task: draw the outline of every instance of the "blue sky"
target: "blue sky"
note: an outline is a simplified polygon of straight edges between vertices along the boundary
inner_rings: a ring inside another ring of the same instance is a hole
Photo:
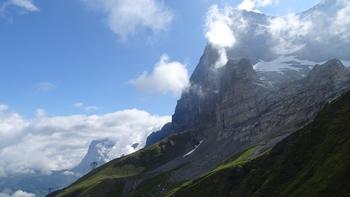
[[[145,71],[151,72],[154,66],[163,54],[167,54],[172,61],[177,61],[187,65],[187,69],[192,72],[200,57],[207,42],[204,35],[204,27],[206,12],[209,6],[213,4],[229,4],[238,5],[241,1],[189,0],[164,1],[165,5],[173,15],[173,20],[165,30],[153,32],[146,28],[140,28],[125,40],[121,40],[108,26],[105,14],[92,9],[84,4],[82,0],[61,1],[57,0],[34,0],[33,3],[38,7],[39,11],[25,11],[13,6],[2,11],[0,19],[0,91],[0,102],[9,106],[13,110],[28,117],[33,116],[37,108],[45,109],[48,114],[53,116],[86,113],[74,104],[81,102],[86,106],[97,106],[99,110],[93,112],[100,114],[125,109],[136,108],[148,111],[152,114],[167,115],[172,114],[178,97],[170,94],[145,95],[137,91],[128,81],[136,78]],[[306,1],[302,0],[280,0],[279,4],[258,9],[267,14],[279,15],[305,10],[318,2],[317,0]],[[7,1],[1,0],[1,5]]]

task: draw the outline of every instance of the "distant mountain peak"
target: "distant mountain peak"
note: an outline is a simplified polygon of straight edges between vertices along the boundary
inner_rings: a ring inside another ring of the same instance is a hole
[[[345,67],[341,60],[334,58],[335,59],[328,60],[326,63],[322,64],[318,64],[311,70],[310,75],[312,77],[316,77],[321,79],[322,77],[326,76],[339,77],[344,75],[348,75],[350,71]]]
[[[100,166],[101,165],[111,160],[109,153],[113,150],[111,149],[115,146],[115,142],[108,139],[105,139],[101,140],[95,140],[90,143],[88,150],[86,154],[82,160],[79,165],[72,169],[73,172],[77,173],[84,174],[88,172],[94,167]]]

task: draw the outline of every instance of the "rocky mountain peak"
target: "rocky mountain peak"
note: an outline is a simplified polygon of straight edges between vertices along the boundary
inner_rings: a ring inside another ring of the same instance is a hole
[[[310,72],[309,77],[308,75],[308,80],[312,82],[317,82],[321,83],[322,82],[331,81],[336,83],[340,83],[349,80],[350,72],[339,59],[332,59],[321,65],[316,65]]]
[[[255,80],[256,78],[256,73],[249,59],[242,58],[244,59],[240,59],[238,62],[234,60],[229,60],[226,66],[226,68],[225,73],[229,73],[233,75],[233,76],[229,77],[232,78],[234,80],[250,80],[248,79]]]

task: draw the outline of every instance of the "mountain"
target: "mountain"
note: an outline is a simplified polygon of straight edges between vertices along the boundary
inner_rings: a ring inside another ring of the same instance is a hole
[[[178,101],[171,122],[165,125],[161,130],[150,135],[147,140],[147,146],[138,152],[111,161],[95,169],[68,187],[48,195],[57,197],[114,196],[193,196],[203,192],[203,196],[214,196],[232,194],[239,196],[268,196],[269,191],[276,196],[305,194],[318,195],[311,193],[316,181],[336,177],[328,182],[320,182],[327,193],[335,189],[335,184],[345,178],[338,169],[330,168],[329,174],[309,174],[309,167],[323,166],[320,172],[329,166],[327,159],[346,162],[346,150],[334,153],[335,157],[322,157],[323,150],[327,153],[333,153],[329,147],[336,147],[348,138],[347,134],[339,133],[339,137],[331,138],[337,134],[332,128],[345,126],[347,121],[336,123],[347,115],[347,103],[342,107],[338,103],[344,103],[349,94],[341,99],[337,99],[350,90],[350,72],[347,61],[350,60],[349,48],[350,44],[347,40],[339,40],[332,30],[322,37],[323,43],[316,39],[312,28],[300,35],[292,29],[282,29],[287,35],[278,35],[280,39],[276,39],[270,28],[272,22],[284,20],[284,28],[304,26],[304,22],[312,21],[317,28],[333,27],[327,23],[318,24],[317,14],[331,18],[335,17],[334,10],[339,10],[341,0],[333,1],[326,0],[308,11],[286,18],[279,18],[253,12],[239,11],[231,12],[228,16],[232,21],[232,28],[238,41],[233,47],[224,49],[228,59],[224,66],[216,66],[223,51],[213,44],[208,44],[190,79],[190,87],[185,90]],[[317,131],[310,127],[319,124],[324,135],[317,135]],[[343,109],[343,113],[336,117],[329,114],[338,110]],[[290,40],[290,32],[298,34],[294,40]],[[288,50],[279,47],[281,43],[289,47]],[[237,25],[233,21],[243,22],[248,25]],[[320,117],[336,118],[320,121]],[[313,152],[316,158],[308,158]],[[297,136],[306,136],[308,140]],[[288,25],[292,19],[293,25]],[[347,194],[344,189],[341,194]],[[328,144],[323,147],[323,142]]]
[[[67,186],[92,170],[92,169],[104,164],[112,159],[109,154],[112,150],[115,143],[110,140],[106,139],[104,140],[98,140],[92,141],[87,152],[85,156],[79,164],[75,168],[59,171],[55,171],[48,175],[37,174],[27,175],[19,175],[0,179],[0,191],[4,191],[5,189],[15,191],[20,190],[24,190],[34,194],[38,197],[44,196],[53,191]]]
[[[310,123],[323,107],[350,89],[350,71],[337,59],[329,60],[324,64],[315,66],[305,78],[284,85],[277,89],[265,85],[260,79],[249,60],[243,59],[238,61],[230,60],[225,67],[214,75],[220,75],[219,82],[210,88],[218,88],[218,92],[212,92],[209,103],[206,98],[197,96],[188,100],[198,99],[197,107],[212,107],[215,113],[205,110],[187,111],[186,115],[200,120],[189,125],[183,124],[184,132],[177,132],[169,137],[138,152],[110,162],[94,170],[72,185],[53,196],[61,197],[97,195],[106,196],[138,196],[147,195],[163,196],[177,185],[196,178],[212,170],[229,158],[254,146],[258,147],[252,155],[257,155],[269,149],[289,135]],[[174,127],[179,126],[175,122]],[[198,112],[203,114],[197,116]]]
[[[80,174],[83,175],[87,173],[92,169],[104,164],[113,159],[110,155],[109,155],[116,143],[108,139],[103,139],[105,140],[96,140],[91,142],[88,151],[80,163],[70,171],[76,174]]]
[[[249,59],[261,83],[270,89],[280,89],[288,83],[303,79],[307,76],[316,64],[324,64],[328,60],[336,58],[342,61],[346,66],[350,66],[350,52],[348,49],[350,45],[350,30],[344,29],[349,26],[341,23],[343,20],[337,18],[341,13],[347,10],[348,6],[345,1],[339,0],[327,0],[320,3],[308,10],[297,14],[293,14],[283,17],[276,17],[254,12],[249,12],[242,10],[232,10],[226,17],[237,41],[233,47],[224,49],[225,54],[230,61],[238,61],[241,59]],[[158,132],[153,133],[147,140],[147,146],[173,133],[180,132],[189,129],[200,127],[200,124],[205,123],[204,127],[215,124],[215,120],[211,119],[205,119],[206,115],[216,113],[216,101],[219,90],[219,86],[221,74],[226,69],[215,68],[216,64],[222,52],[214,45],[209,43],[190,79],[190,88],[184,92],[178,102],[171,122],[165,128]]]
[[[267,196],[318,196],[350,196],[349,182],[350,154],[350,91],[347,94],[327,105],[318,115],[315,120],[302,129],[296,132],[279,143],[273,149],[259,150],[259,146],[254,146],[246,151],[235,156],[210,172],[198,179],[185,183],[171,191],[168,195],[172,197],[203,196],[254,196],[258,197]]]

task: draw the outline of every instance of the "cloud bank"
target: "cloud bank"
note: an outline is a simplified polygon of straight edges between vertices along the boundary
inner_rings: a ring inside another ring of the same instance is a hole
[[[170,93],[175,96],[179,96],[185,88],[189,87],[189,75],[187,70],[186,65],[179,62],[174,61],[170,61],[169,57],[167,55],[163,55],[155,66],[152,72],[150,73],[145,72],[137,78],[129,82],[134,85],[140,92],[145,93],[150,95],[159,94],[165,94]]]
[[[36,195],[34,194],[25,192],[21,190],[19,190],[13,193],[9,192],[0,192],[0,197],[35,197]]]
[[[131,146],[136,143],[140,144],[139,149],[143,146],[148,135],[153,131],[160,129],[166,122],[170,121],[170,117],[164,116],[156,116],[140,110],[134,109],[124,110],[102,115],[78,115],[50,117],[39,111],[34,119],[27,119],[15,112],[4,108],[0,113],[0,177],[37,173],[50,174],[52,171],[59,170],[69,169],[78,164],[85,154],[91,141],[101,139],[110,139],[116,142],[113,153],[114,158],[134,152],[136,150]]]
[[[80,0],[84,3],[90,8],[102,12],[106,16],[108,25],[111,30],[122,40],[126,40],[129,36],[137,33],[137,31],[144,29],[153,31],[155,32],[165,30],[171,22],[173,18],[173,16],[169,8],[164,4],[163,0],[97,0]]]

